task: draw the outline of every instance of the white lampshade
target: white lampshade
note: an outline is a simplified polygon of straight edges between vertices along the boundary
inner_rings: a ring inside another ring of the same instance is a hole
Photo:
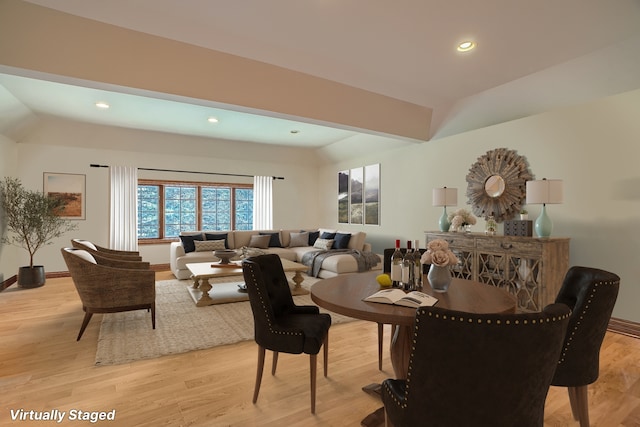
[[[549,179],[526,181],[526,204],[559,204],[563,202],[563,181],[555,179],[548,180]]]
[[[434,188],[432,195],[432,206],[457,206],[457,188],[450,188],[444,187],[442,188]]]

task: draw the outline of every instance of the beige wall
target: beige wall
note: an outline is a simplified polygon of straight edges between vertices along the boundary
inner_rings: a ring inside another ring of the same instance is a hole
[[[17,144],[12,140],[0,134],[0,178],[7,176],[16,176],[17,172]],[[16,262],[16,256],[17,248],[10,246],[0,246],[0,280],[4,280],[16,273],[11,273]]]
[[[391,247],[395,239],[424,241],[423,231],[436,229],[443,208],[431,207],[431,188],[445,186],[458,188],[458,207],[466,207],[466,174],[477,158],[492,149],[503,147],[515,150],[528,159],[531,171],[538,180],[544,177],[564,179],[565,199],[562,205],[550,205],[546,208],[554,223],[553,235],[571,237],[571,265],[582,265],[606,269],[621,275],[622,285],[614,316],[640,323],[640,263],[637,258],[640,251],[640,143],[640,121],[637,116],[640,105],[640,89],[580,106],[550,112],[420,144],[382,152],[366,151],[366,155],[330,164],[322,168],[320,179],[323,184],[336,182],[337,171],[374,163],[381,163],[381,225],[377,227],[364,227],[375,250]],[[322,185],[322,216],[327,224],[337,227],[336,186]],[[540,206],[527,206],[533,219],[540,213]],[[479,220],[473,231],[484,231],[484,220]],[[327,150],[335,159],[340,150],[334,147]],[[366,146],[366,141],[359,141],[355,144]]]

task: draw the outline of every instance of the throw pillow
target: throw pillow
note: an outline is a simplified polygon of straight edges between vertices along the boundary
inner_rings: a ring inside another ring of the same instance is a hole
[[[289,247],[304,247],[309,246],[309,233],[307,232],[302,232],[298,233],[290,233],[290,243]]]
[[[327,239],[319,238],[315,241],[314,246],[314,248],[325,250],[328,250],[332,248],[334,241],[333,239]]]
[[[197,234],[199,235],[181,235],[180,237],[185,253],[194,252],[195,250],[195,246],[194,241],[199,240],[197,241],[201,241],[204,240],[202,234]]]
[[[221,239],[218,240],[194,241],[195,247],[195,252],[211,251],[222,250],[226,249],[225,245],[224,240]]]
[[[344,249],[348,248],[349,243],[351,236],[351,234],[336,233],[334,243],[334,249]]]
[[[228,234],[226,233],[205,233],[205,236],[206,240],[224,240],[224,245],[225,247],[221,249],[229,249],[228,238]]]
[[[90,253],[85,250],[79,249],[75,250],[74,249],[71,253],[93,264],[97,264],[96,260],[95,259]]]
[[[315,242],[319,237],[320,232],[318,231],[309,231],[309,237],[308,246],[314,246]]]
[[[334,239],[336,235],[336,233],[334,232],[323,232],[320,234],[320,238],[323,239]]]
[[[282,247],[280,240],[279,233],[279,232],[270,233],[268,232],[260,232],[260,235],[266,235],[270,236],[269,247]]]
[[[249,243],[249,247],[254,248],[267,249],[269,246],[269,244],[271,236],[267,235],[252,235]]]

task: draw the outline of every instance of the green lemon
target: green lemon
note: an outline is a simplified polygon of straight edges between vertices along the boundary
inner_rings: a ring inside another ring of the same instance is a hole
[[[381,287],[390,287],[392,284],[390,277],[386,274],[381,274],[376,277],[376,279],[377,281]]]

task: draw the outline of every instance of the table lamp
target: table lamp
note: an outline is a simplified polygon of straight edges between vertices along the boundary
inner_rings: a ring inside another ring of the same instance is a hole
[[[535,222],[535,229],[537,237],[548,237],[551,235],[553,224],[546,212],[546,204],[559,204],[563,202],[563,181],[554,179],[549,181],[545,178],[541,180],[526,181],[526,204],[542,204],[542,210]]]
[[[448,206],[457,206],[457,188],[450,188],[444,187],[442,188],[434,188],[432,195],[432,206],[441,206],[444,208],[443,213],[439,220],[439,224],[440,230],[444,232],[449,230],[450,224],[447,213],[446,208]]]

